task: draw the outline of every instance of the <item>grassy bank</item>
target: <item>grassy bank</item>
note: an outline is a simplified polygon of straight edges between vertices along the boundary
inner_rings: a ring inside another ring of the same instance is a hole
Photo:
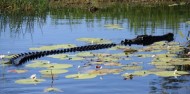
[[[118,3],[130,5],[144,5],[148,6],[161,5],[172,5],[172,4],[176,5],[185,4],[189,4],[190,2],[189,0],[0,0],[0,11],[1,13],[6,12],[12,13],[13,12],[28,12],[32,13],[41,12],[45,11],[49,9],[54,9],[67,7],[80,8],[87,9],[93,6],[93,7],[102,8],[108,7],[113,5],[116,3]]]

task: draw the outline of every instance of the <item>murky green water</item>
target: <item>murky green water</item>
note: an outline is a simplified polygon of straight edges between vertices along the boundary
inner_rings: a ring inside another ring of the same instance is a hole
[[[126,38],[129,39],[136,37],[138,35],[146,34],[151,35],[161,35],[170,32],[174,33],[175,37],[174,41],[182,43],[182,44],[186,42],[188,37],[187,35],[190,28],[190,24],[185,23],[190,20],[190,6],[179,6],[169,7],[165,6],[157,7],[142,7],[138,6],[134,7],[129,7],[121,5],[119,6],[114,6],[107,9],[103,9],[92,13],[86,10],[67,8],[64,9],[50,10],[43,13],[33,14],[20,13],[8,14],[0,14],[0,54],[9,54],[7,53],[13,54],[25,52],[28,52],[30,47],[37,47],[51,45],[72,43],[70,44],[76,44],[77,46],[86,45],[82,42],[76,41],[77,38],[87,37],[98,38],[102,38],[110,40],[116,43],[120,43],[120,41]],[[153,75],[142,77],[136,77],[131,80],[123,80],[122,74],[129,71],[122,72],[118,74],[110,74],[103,76],[99,76],[93,79],[82,80],[66,79],[65,76],[72,73],[77,73],[78,71],[77,67],[80,66],[89,61],[85,60],[77,61],[52,59],[53,58],[45,57],[39,59],[41,60],[48,60],[51,62],[72,64],[74,67],[67,69],[70,71],[65,74],[61,74],[53,80],[50,78],[43,77],[39,72],[40,69],[30,68],[26,68],[25,65],[32,62],[30,61],[23,65],[18,67],[13,66],[3,67],[3,65],[0,66],[0,94],[39,94],[44,93],[44,89],[50,87],[54,87],[59,89],[64,92],[49,92],[55,94],[61,93],[70,94],[96,94],[100,93],[105,94],[122,94],[126,93],[133,94],[145,94],[149,93],[152,94],[156,93],[173,94],[188,94],[190,91],[190,84],[189,75],[183,76],[177,78],[173,77],[160,77]],[[29,78],[33,74],[37,74],[37,78],[42,78],[46,80],[45,82],[35,85],[28,85],[16,84],[15,81],[16,80],[24,78]],[[141,59],[133,56],[132,60],[126,61],[120,61],[124,64],[132,62],[143,62],[143,69],[148,69],[152,67],[149,63],[151,62],[151,58]],[[25,69],[29,71],[22,74],[13,73],[9,71],[15,69]],[[121,28],[106,28],[105,25],[107,24],[117,24],[121,26]],[[102,50],[94,51],[91,52],[112,53],[116,53],[106,49]],[[182,32],[183,36],[178,33]],[[115,51],[118,52],[123,52],[121,51]],[[90,67],[93,68],[94,66]]]

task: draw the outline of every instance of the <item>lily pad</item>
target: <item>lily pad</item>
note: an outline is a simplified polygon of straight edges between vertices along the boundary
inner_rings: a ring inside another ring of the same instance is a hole
[[[99,64],[103,64],[105,63],[100,61],[96,61],[94,62],[90,62],[90,64],[101,65]]]
[[[131,47],[126,46],[119,45],[109,48],[109,50],[120,50],[129,49]]]
[[[180,37],[184,38],[184,35],[182,31],[178,31],[178,33],[180,36]]]
[[[63,48],[69,48],[76,47],[76,45],[72,44],[59,44],[61,45],[56,45],[48,46],[44,46],[36,48],[29,48],[29,50],[35,50],[40,51],[49,50],[53,50]]]
[[[5,58],[7,59],[14,58],[12,57],[16,55],[5,55],[4,59]]]
[[[114,29],[124,29],[121,25],[117,24],[107,24],[103,26],[107,27],[105,28]]]
[[[175,74],[174,71],[160,71],[158,72],[154,72],[154,74],[160,76],[164,77],[177,76],[185,75],[186,74],[190,74],[188,72],[182,71],[177,71]]]
[[[139,71],[135,71],[133,74],[133,75],[138,76],[146,76],[152,73],[153,72],[151,72],[147,70],[143,70]]]
[[[72,67],[74,65],[68,64],[63,64],[51,63],[47,63],[47,61],[44,61],[39,60],[35,61],[32,62],[35,62],[27,65],[26,66],[26,67],[39,68],[43,68],[56,69],[63,69]]]
[[[86,58],[80,57],[70,57],[69,60],[75,60],[73,61],[78,60],[84,60]]]
[[[97,70],[91,70],[87,72],[90,74],[102,75],[111,74],[117,74],[121,72],[123,70],[119,69],[101,69]]]
[[[121,66],[122,64],[118,62],[108,62],[103,65],[107,66]]]
[[[50,87],[45,89],[44,88],[44,92],[63,92],[63,91],[57,88]]]
[[[190,24],[190,21],[186,21],[187,24]]]
[[[20,79],[15,81],[15,83],[20,84],[38,84],[45,81],[44,79],[32,79],[28,78],[26,79]]]
[[[17,70],[13,69],[15,70],[8,70],[8,72],[16,73],[20,73],[18,74],[23,73],[24,73],[28,71],[29,70]]]
[[[81,52],[77,54],[77,56],[82,57],[91,57],[95,55],[91,52]]]
[[[27,64],[26,67],[38,68],[47,67],[51,64],[48,63],[50,62],[46,60],[33,60],[35,61],[31,61],[35,63]]]
[[[152,54],[138,54],[135,56],[142,58],[152,57],[154,55]]]
[[[76,40],[81,41],[82,41],[93,44],[100,44],[109,43],[113,43],[111,41],[100,38],[79,38]]]
[[[121,68],[124,70],[141,70],[142,68],[142,66],[134,65],[126,65]]]
[[[155,66],[156,68],[161,69],[174,69],[175,67],[176,66],[166,65],[168,66],[158,65],[160,66]]]
[[[120,59],[119,58],[108,56],[110,57],[99,57],[99,60],[105,62],[116,62]]]
[[[112,54],[112,56],[119,57],[123,57],[128,56],[124,53],[118,53],[116,54]]]
[[[55,58],[63,60],[65,60],[69,58],[67,54],[59,54],[55,55],[51,55],[47,57]]]
[[[71,74],[66,76],[65,77],[65,78],[69,78],[80,79],[91,79],[96,77],[98,75],[94,74]]]
[[[68,72],[68,70],[65,70],[55,69],[53,70],[41,70],[40,73],[45,75],[49,75],[54,74],[52,75],[62,74]]]

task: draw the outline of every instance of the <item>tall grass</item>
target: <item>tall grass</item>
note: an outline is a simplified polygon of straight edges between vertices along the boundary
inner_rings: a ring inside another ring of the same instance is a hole
[[[48,0],[0,0],[0,8],[1,12],[9,12],[9,13],[17,11],[28,12],[33,12],[31,13],[36,12],[46,11],[48,8]]]

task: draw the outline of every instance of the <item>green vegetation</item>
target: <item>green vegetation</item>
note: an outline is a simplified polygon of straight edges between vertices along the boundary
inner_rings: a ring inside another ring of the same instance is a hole
[[[69,19],[69,23],[66,24],[80,24],[81,20],[85,18],[87,23],[93,24],[95,18],[99,20],[112,21],[112,22],[104,24],[105,28],[126,29],[122,27],[125,21],[127,21],[123,19],[128,19],[128,25],[131,30],[138,31],[142,31],[146,34],[147,28],[151,28],[152,32],[154,32],[155,28],[165,28],[165,27],[173,29],[173,31],[177,31],[180,22],[186,22],[188,25],[188,19],[190,15],[189,12],[190,7],[187,2],[180,0],[180,2],[173,2],[170,0],[166,1],[169,3],[164,3],[163,0],[150,0],[150,2],[157,1],[161,3],[148,4],[149,1],[142,4],[133,2],[126,2],[129,0],[71,0],[34,0],[0,0],[0,30],[3,31],[7,28],[9,28],[17,33],[23,33],[18,31],[22,29],[26,29],[24,31],[32,33],[32,31],[36,22],[40,25],[37,25],[41,27],[46,23],[46,16],[49,15],[53,20],[54,24],[58,23],[58,19]],[[98,11],[92,12],[88,10],[92,7],[96,7]],[[121,1],[127,3],[120,3]],[[17,35],[19,34],[14,34]]]

